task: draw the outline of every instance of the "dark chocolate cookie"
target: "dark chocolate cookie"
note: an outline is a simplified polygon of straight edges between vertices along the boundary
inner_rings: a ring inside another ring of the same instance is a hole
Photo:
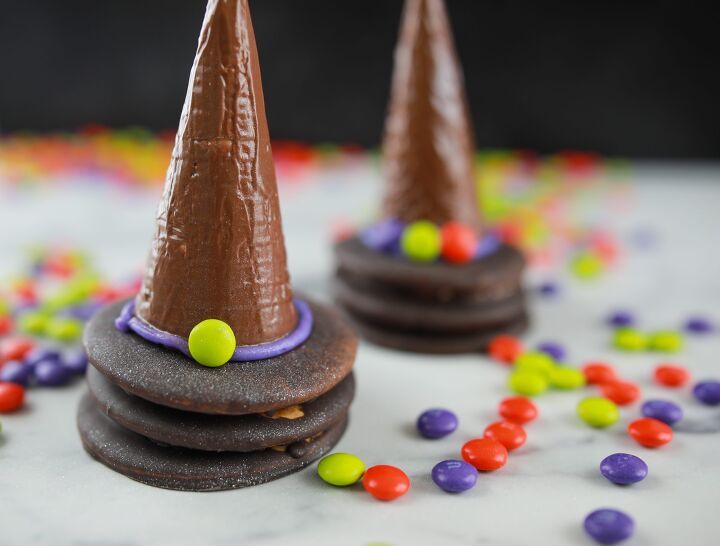
[[[78,407],[77,424],[84,447],[95,458],[112,469],[139,482],[162,488],[187,491],[214,491],[246,487],[267,482],[300,470],[331,450],[341,437],[347,425],[347,418],[343,419],[319,436],[290,445],[284,450],[269,449],[247,453],[227,452],[214,453],[160,445],[142,436],[121,427],[100,412],[90,395],[86,393]]]
[[[152,403],[127,393],[113,384],[94,368],[89,367],[87,377],[90,392],[100,410],[118,424],[125,428],[156,441],[175,446],[208,451],[255,451],[275,446],[289,444],[315,435],[326,430],[345,417],[354,395],[354,378],[352,373],[338,385],[315,400],[276,412],[238,416],[214,415],[182,411]]]
[[[357,339],[351,329],[336,311],[327,306],[309,302],[314,315],[314,326],[310,338],[300,347],[275,358],[250,362],[231,362],[220,368],[209,368],[198,364],[181,353],[163,348],[142,339],[136,335],[117,331],[114,322],[125,302],[119,302],[105,308],[95,315],[85,329],[84,344],[91,364],[123,390],[155,403],[183,410],[214,414],[240,415],[274,410],[313,400],[340,383],[350,372],[354,362],[357,346]]]

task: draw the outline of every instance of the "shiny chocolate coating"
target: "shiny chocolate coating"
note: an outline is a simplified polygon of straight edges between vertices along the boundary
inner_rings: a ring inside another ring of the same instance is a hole
[[[477,230],[480,226],[474,167],[474,140],[464,87],[462,72],[455,50],[449,21],[443,0],[406,0],[399,41],[396,48],[394,73],[383,147],[385,173],[387,180],[383,209],[384,216],[409,222],[427,220],[440,225],[449,221],[459,221]]]
[[[142,288],[136,299],[136,315],[161,330],[186,337],[197,323],[209,318],[225,321],[233,330],[238,346],[272,341],[293,330],[297,319],[287,270],[275,172],[266,117],[257,49],[247,0],[209,0],[178,132],[157,217],[156,228]]]

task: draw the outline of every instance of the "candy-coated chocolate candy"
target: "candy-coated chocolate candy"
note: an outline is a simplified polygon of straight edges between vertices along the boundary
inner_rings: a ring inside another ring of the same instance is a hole
[[[60,354],[57,350],[41,347],[36,347],[24,356],[23,362],[33,368],[38,362],[45,360],[51,360],[58,361],[60,358]]]
[[[509,452],[520,447],[526,442],[527,434],[521,425],[508,421],[500,421],[491,424],[484,430],[484,437],[499,441]]]
[[[697,382],[693,389],[693,395],[698,401],[706,405],[713,406],[720,405],[720,381],[712,380]]]
[[[488,354],[494,359],[507,364],[512,364],[523,351],[523,346],[519,339],[513,336],[504,334],[493,337],[488,346]]]
[[[11,310],[11,308],[9,304],[6,299],[0,297],[0,315],[6,316],[10,314]]]
[[[432,470],[432,479],[435,484],[446,492],[453,493],[461,493],[474,487],[477,481],[478,471],[470,464],[461,460],[445,460],[435,465]]]
[[[508,452],[507,448],[498,440],[491,438],[476,438],[465,443],[461,449],[461,453],[464,460],[474,466],[477,470],[487,472],[496,470],[503,467],[507,463]]]
[[[437,408],[424,411],[418,418],[417,423],[417,428],[419,432],[424,438],[435,439],[444,437],[450,434],[456,430],[458,425],[458,418],[454,413],[445,409]]]
[[[714,331],[715,327],[713,323],[708,319],[704,317],[690,317],[686,322],[684,327],[687,332],[695,334],[706,334]]]
[[[405,226],[404,222],[395,218],[390,218],[378,222],[370,226],[361,232],[360,238],[363,243],[370,248],[379,252],[392,252],[398,249],[401,236]]]
[[[374,497],[379,500],[386,501],[392,501],[406,494],[410,488],[410,481],[406,473],[396,467],[388,465],[379,465],[368,468],[363,477],[362,482],[364,489]]]
[[[365,466],[362,460],[354,455],[346,453],[334,453],[323,458],[320,462],[317,469],[319,477],[331,485],[340,486],[346,486],[354,484],[361,479],[365,470]]]
[[[578,389],[584,387],[586,383],[585,376],[580,370],[574,368],[562,366],[556,366],[551,371],[549,375],[550,383],[554,388],[568,390]]]
[[[667,387],[680,387],[686,384],[690,379],[690,373],[684,368],[680,366],[668,364],[664,364],[656,367],[654,371],[654,377],[657,383]]]
[[[24,386],[28,384],[33,372],[33,368],[19,361],[11,361],[4,364],[0,370],[0,382],[15,383]]]
[[[64,318],[53,318],[49,320],[44,330],[46,335],[59,341],[72,341],[78,339],[82,333],[83,326],[82,322],[71,318]]]
[[[599,362],[592,362],[585,365],[582,369],[588,384],[602,385],[603,384],[617,379],[617,375],[615,369],[611,366],[607,364]]]
[[[683,347],[684,341],[682,334],[680,332],[672,331],[660,331],[651,334],[649,342],[650,348],[653,350],[663,352],[669,352],[673,353],[678,351]]]
[[[38,385],[45,386],[61,386],[67,383],[71,377],[71,372],[64,367],[59,361],[45,360],[37,363],[34,367],[34,378]]]
[[[588,535],[600,544],[611,545],[621,542],[631,537],[634,531],[634,521],[625,513],[614,509],[606,508],[593,511],[584,519],[584,528]]]
[[[578,277],[582,279],[589,279],[598,276],[604,269],[603,263],[600,257],[591,252],[584,252],[573,258],[571,265],[571,271]]]
[[[499,415],[504,419],[521,425],[532,421],[538,417],[538,410],[535,404],[529,399],[523,396],[506,397],[499,405],[498,410]]]
[[[0,413],[10,413],[20,408],[23,404],[24,400],[25,390],[22,386],[15,383],[0,383]]]
[[[545,297],[552,297],[556,296],[559,292],[559,288],[557,283],[551,281],[547,281],[542,283],[538,286],[538,293]]]
[[[671,427],[659,420],[652,418],[645,417],[633,421],[628,424],[628,432],[633,439],[642,446],[653,448],[663,446],[671,441],[673,437],[673,433]]]
[[[50,315],[41,311],[30,311],[21,314],[18,320],[18,329],[24,333],[38,335],[44,334],[50,320]]]
[[[0,315],[0,336],[6,335],[12,331],[14,324],[11,316],[8,314],[6,315]]]
[[[441,238],[440,231],[433,223],[425,221],[418,221],[408,225],[403,232],[400,244],[402,250],[406,257],[413,261],[424,262],[431,262],[437,259],[440,254],[441,248]]]
[[[543,352],[537,351],[529,351],[518,356],[515,361],[515,367],[519,370],[536,372],[545,375],[547,378],[555,365],[554,361],[551,356]]]
[[[596,428],[604,428],[614,424],[620,419],[620,413],[616,404],[608,399],[600,397],[587,397],[580,401],[577,407],[578,416],[587,424]]]
[[[648,473],[648,466],[644,461],[635,455],[623,453],[615,453],[604,458],[600,465],[600,472],[605,478],[614,483],[620,485],[628,485],[644,480]]]
[[[628,405],[639,399],[641,393],[639,387],[633,383],[628,381],[616,380],[604,384],[600,386],[600,390],[603,396],[616,404],[621,406]]]
[[[647,335],[637,330],[629,328],[621,328],[615,331],[614,340],[614,344],[616,348],[627,351],[641,351],[646,350],[649,346],[649,339]]]
[[[88,360],[86,353],[82,350],[78,350],[64,356],[61,361],[63,366],[74,374],[84,374],[87,368]]]
[[[636,324],[636,320],[634,315],[630,312],[626,310],[618,310],[610,314],[608,318],[608,323],[612,326],[616,328],[620,328],[631,327]]]
[[[236,347],[236,338],[230,326],[225,322],[215,319],[207,319],[197,324],[192,330],[188,339],[189,350],[193,359],[204,366],[217,367],[224,365],[231,359]]]
[[[550,356],[554,361],[559,362],[564,361],[567,354],[565,348],[561,344],[556,342],[549,341],[538,344],[537,350],[546,354]]]
[[[527,396],[535,396],[541,394],[546,391],[549,385],[548,380],[544,374],[533,371],[528,371],[522,370],[514,370],[510,375],[508,381],[509,388],[515,393]]]
[[[3,340],[0,346],[0,360],[4,361],[11,360],[21,360],[34,348],[35,344],[31,339],[21,338],[11,338]]]
[[[683,411],[681,407],[671,401],[663,400],[646,400],[641,407],[642,416],[656,419],[663,422],[669,426],[673,426],[682,420],[683,416]]]
[[[443,225],[441,229],[441,253],[444,260],[451,263],[461,264],[469,262],[474,258],[478,242],[475,232],[469,227],[459,222],[452,221]]]

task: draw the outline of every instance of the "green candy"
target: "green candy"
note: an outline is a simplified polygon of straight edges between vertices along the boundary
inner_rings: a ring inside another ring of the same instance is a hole
[[[534,396],[544,393],[548,388],[548,380],[546,374],[531,370],[518,369],[511,373],[508,380],[508,386],[515,393],[527,396]]]
[[[363,461],[354,455],[346,453],[334,453],[323,458],[320,462],[317,470],[320,478],[331,485],[340,486],[346,486],[354,484],[362,478],[365,468]]]
[[[603,264],[600,258],[590,252],[578,255],[572,262],[571,267],[572,272],[578,277],[582,279],[588,279],[596,277],[603,272]]]
[[[642,351],[647,349],[649,344],[649,340],[647,335],[637,330],[630,328],[620,328],[615,331],[613,341],[616,348],[627,351]]]
[[[430,262],[435,260],[439,256],[441,249],[441,237],[440,230],[433,223],[426,221],[419,221],[411,224],[406,227],[403,232],[400,243],[403,252],[410,260],[421,262]]]
[[[535,372],[544,375],[547,379],[555,367],[555,363],[552,357],[546,353],[538,351],[531,351],[520,354],[515,361],[515,367],[519,370]]]
[[[675,331],[658,331],[651,334],[649,342],[650,348],[655,351],[672,353],[677,352],[683,347],[684,341],[683,335]]]
[[[598,397],[587,397],[580,401],[577,407],[577,414],[587,425],[597,428],[604,428],[614,424],[620,419],[620,413],[616,404],[606,398]]]
[[[195,326],[189,335],[188,344],[191,356],[200,364],[210,367],[218,367],[227,363],[234,353],[236,346],[236,340],[233,331],[227,323],[216,319],[206,319]]]
[[[21,315],[18,320],[18,328],[24,333],[37,335],[41,335],[45,333],[51,318],[48,314],[40,311],[33,312],[26,312]]]
[[[7,301],[1,298],[0,299],[0,316],[7,315],[10,311],[10,307]]]
[[[67,318],[53,318],[48,321],[44,331],[45,335],[59,341],[69,342],[78,339],[82,333],[83,327],[83,323],[75,319]]]
[[[584,374],[581,371],[574,368],[562,366],[557,366],[552,369],[549,375],[550,384],[556,389],[573,390],[581,388],[585,386],[586,382]]]

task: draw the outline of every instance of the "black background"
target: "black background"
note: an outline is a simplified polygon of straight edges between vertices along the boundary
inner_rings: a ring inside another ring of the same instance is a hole
[[[577,149],[635,157],[720,157],[720,90],[716,50],[718,37],[712,12],[690,2],[600,1],[546,2],[447,0],[466,77],[480,147],[530,148],[543,152]],[[3,131],[73,129],[93,121],[119,127],[138,125],[158,129],[176,128],[205,6],[205,0],[0,0],[0,127]],[[387,100],[394,47],[402,4],[401,0],[251,0],[273,138],[375,145],[379,142]]]

